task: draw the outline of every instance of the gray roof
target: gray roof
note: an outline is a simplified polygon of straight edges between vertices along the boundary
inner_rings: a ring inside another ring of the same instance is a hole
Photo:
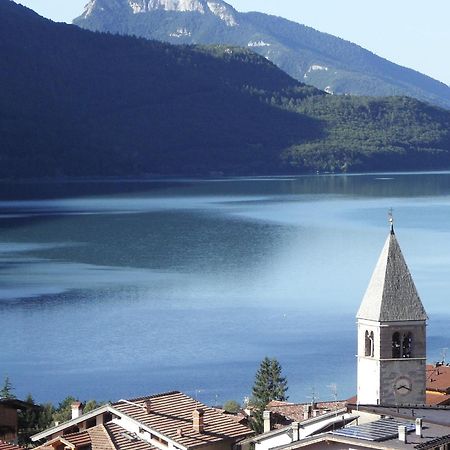
[[[379,258],[366,292],[357,315],[357,319],[365,319],[380,322],[405,321],[418,321],[427,320],[427,315],[421,301],[409,270],[405,261],[396,237],[393,228],[392,228]]]
[[[414,420],[417,418],[421,418],[428,423],[431,423],[448,427],[450,432],[450,406],[436,406],[424,405],[420,406],[412,405],[407,406],[385,405],[363,405],[349,404],[349,409],[355,411],[361,411],[382,416],[387,416],[396,417],[409,420]]]

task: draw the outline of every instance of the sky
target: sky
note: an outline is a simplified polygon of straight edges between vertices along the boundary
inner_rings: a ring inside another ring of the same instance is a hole
[[[239,11],[259,11],[284,17],[353,42],[395,63],[412,68],[450,85],[450,60],[447,56],[450,42],[450,1],[444,0],[303,0],[227,0]],[[80,15],[87,0],[16,0],[20,3],[33,9],[40,14],[52,20],[70,22],[75,17]]]

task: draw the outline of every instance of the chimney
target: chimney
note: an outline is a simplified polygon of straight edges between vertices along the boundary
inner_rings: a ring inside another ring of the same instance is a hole
[[[72,419],[76,419],[80,417],[83,413],[83,405],[81,402],[77,401],[71,404],[71,407]]]
[[[422,437],[423,427],[423,420],[421,418],[417,418],[415,422],[416,426],[416,435]]]
[[[263,413],[264,428],[263,429],[264,433],[271,431],[271,411],[265,410]]]
[[[200,409],[195,409],[193,412],[193,430],[199,433],[203,433],[204,431],[204,410],[199,408]]]
[[[299,440],[300,439],[299,434],[299,422],[294,422],[291,424],[292,430],[292,442],[295,442]]]
[[[152,411],[152,406],[151,399],[147,399],[145,402],[145,410],[147,414],[150,414]]]
[[[405,426],[399,426],[398,428],[399,440],[404,443],[407,443],[407,427]]]
[[[312,408],[311,404],[306,404],[308,405],[304,405],[303,410],[303,420],[307,420],[307,419],[311,418]]]
[[[180,428],[178,428],[177,431],[177,436],[182,437],[184,436],[183,430]]]

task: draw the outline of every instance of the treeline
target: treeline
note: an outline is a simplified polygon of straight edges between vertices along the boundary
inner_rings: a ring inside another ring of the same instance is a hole
[[[391,97],[382,99],[367,97],[346,97],[328,96],[320,98],[310,98],[295,107],[299,112],[312,116],[324,123],[324,134],[322,138],[311,142],[295,145],[282,154],[286,163],[303,171],[311,170],[337,172],[425,170],[450,168],[450,115],[448,111],[433,107],[407,97]]]

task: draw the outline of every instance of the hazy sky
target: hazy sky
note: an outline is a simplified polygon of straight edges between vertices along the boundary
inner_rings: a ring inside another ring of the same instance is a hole
[[[399,64],[410,67],[450,85],[450,59],[447,55],[450,38],[450,1],[443,0],[303,0],[228,0],[239,11],[254,10],[279,15],[354,42],[381,56]],[[87,0],[20,0],[19,2],[33,9],[42,15],[57,21],[69,22],[81,13]]]

